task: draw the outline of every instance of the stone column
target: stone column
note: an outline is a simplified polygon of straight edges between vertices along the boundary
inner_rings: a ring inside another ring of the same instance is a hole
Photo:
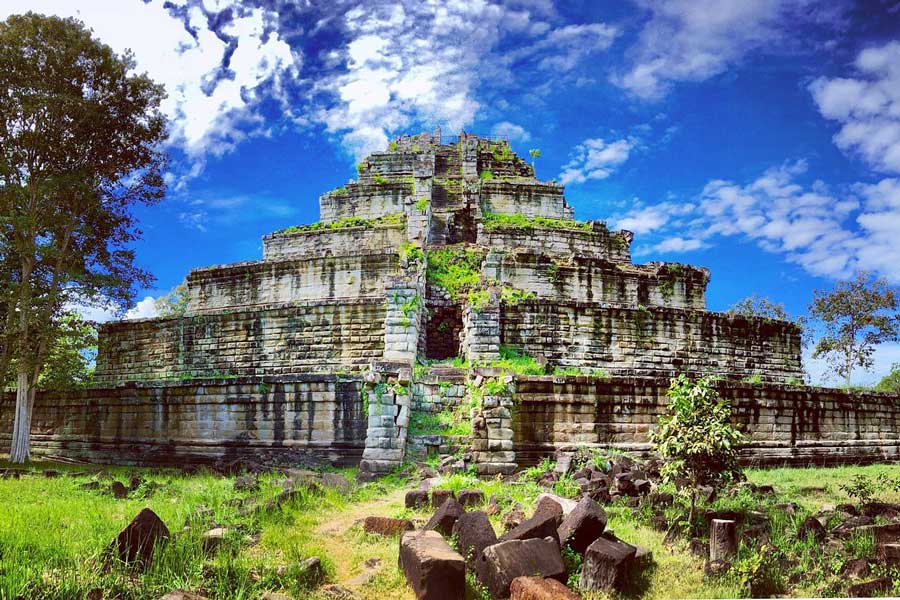
[[[498,291],[491,289],[486,303],[481,307],[466,306],[463,310],[463,327],[461,343],[461,353],[473,364],[480,361],[489,361],[499,358],[500,336],[500,296]]]
[[[420,247],[427,245],[430,238],[430,227],[432,211],[432,179],[430,175],[421,177],[417,175],[414,180],[414,192],[406,206],[408,240]]]
[[[411,369],[401,369],[396,372],[380,372],[374,369],[365,374],[366,384],[364,391],[368,407],[368,422],[365,447],[360,465],[360,478],[366,480],[387,473],[402,463],[405,453],[410,411],[411,387]]]
[[[510,375],[502,375],[495,378],[483,379],[481,375],[476,375],[475,379],[470,383],[468,392],[470,403],[472,394],[481,395],[481,401],[473,416],[473,429],[472,440],[473,456],[478,474],[482,475],[507,474],[514,472],[517,468],[513,439],[512,419],[513,415],[515,379]]]
[[[414,363],[416,358],[421,320],[425,301],[420,278],[413,279],[402,277],[389,280],[386,287],[386,294],[387,308],[384,328],[385,334],[383,357],[385,361],[393,362]]]
[[[460,137],[462,169],[462,174],[464,179],[478,179],[479,175],[477,166],[478,158],[478,138],[474,136],[470,137],[461,132]]]

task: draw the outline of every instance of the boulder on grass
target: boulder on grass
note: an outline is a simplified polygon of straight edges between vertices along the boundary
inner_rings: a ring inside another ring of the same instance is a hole
[[[205,552],[210,553],[214,552],[225,540],[229,529],[222,527],[217,527],[201,533],[201,543]]]
[[[547,537],[551,537],[559,544],[559,539],[557,514],[549,511],[542,512],[538,511],[534,516],[508,531],[501,536],[500,541],[503,542],[513,540],[523,540],[535,538],[540,539]]]
[[[111,543],[107,550],[109,556],[114,556],[124,563],[136,566],[144,565],[150,562],[156,547],[167,542],[170,537],[170,533],[164,522],[149,508],[144,508],[117,536]]]
[[[722,560],[729,560],[737,555],[738,548],[738,544],[736,524],[735,520],[717,519],[711,520],[710,533],[709,556],[711,561]]]
[[[432,508],[440,508],[447,500],[451,498],[455,499],[455,495],[452,490],[442,489],[431,489],[431,502]]]
[[[498,541],[494,531],[485,512],[478,511],[464,513],[457,519],[452,532],[458,539],[457,547],[464,557],[469,568],[474,569],[484,549]]]
[[[452,549],[437,531],[423,531],[421,532],[405,532],[401,538],[399,556],[399,565],[418,600],[462,600],[465,595],[465,559]]]
[[[427,490],[420,490],[411,490],[406,493],[405,498],[405,507],[411,509],[425,508],[428,504],[428,494]]]
[[[541,515],[548,515],[553,517],[558,527],[562,521],[564,514],[564,510],[560,503],[554,498],[547,495],[538,498],[533,517],[534,516]]]
[[[113,481],[110,485],[110,491],[116,499],[122,499],[126,498],[128,494],[128,490],[122,482],[118,481]]]
[[[414,528],[411,520],[385,517],[369,516],[364,521],[364,532],[388,537],[395,536],[405,531],[409,531]]]
[[[620,540],[610,533],[605,533],[591,544],[585,552],[580,583],[580,587],[585,590],[609,592],[615,590],[621,591],[628,575],[632,568],[637,548]]]
[[[461,505],[454,498],[450,497],[439,507],[424,527],[423,530],[435,530],[441,534],[449,537],[452,533],[453,527],[456,521],[465,511]]]
[[[589,545],[603,533],[607,519],[604,511],[595,501],[588,497],[583,497],[576,506],[564,519],[558,530],[559,539],[562,546],[568,546],[579,554],[583,554]]]
[[[893,580],[889,577],[882,577],[867,582],[851,585],[848,589],[848,597],[857,597],[861,598],[870,597],[887,592],[893,587]]]
[[[519,526],[525,519],[525,513],[521,508],[515,507],[508,511],[502,518],[502,523],[505,531],[509,531]]]
[[[561,507],[563,518],[569,515],[576,505],[578,501],[545,492],[538,495],[536,499],[536,505],[539,510],[545,500],[548,499],[553,501]]]
[[[797,537],[802,540],[811,537],[817,543],[823,542],[827,535],[827,531],[820,521],[814,517],[808,517],[800,526],[797,531]]]
[[[547,579],[540,577],[529,577],[523,576],[515,578],[510,587],[510,600],[580,600],[580,596],[571,590],[562,583],[554,579]]]
[[[514,579],[521,576],[531,576],[538,575],[565,583],[567,575],[558,544],[554,538],[547,537],[542,539],[534,538],[522,540],[517,539],[500,542],[488,547],[483,551],[476,568],[478,578],[487,588],[493,599],[507,598],[510,594],[510,587]]]
[[[348,494],[351,490],[351,484],[349,480],[341,474],[337,473],[326,472],[321,475],[321,482],[325,487],[334,489],[342,494]]]
[[[466,490],[461,490],[457,495],[457,500],[463,507],[467,508],[484,504],[485,500],[484,494],[481,490],[473,489],[468,489]]]

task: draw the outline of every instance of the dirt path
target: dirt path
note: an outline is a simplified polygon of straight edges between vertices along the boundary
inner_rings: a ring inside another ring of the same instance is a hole
[[[334,584],[350,589],[359,597],[383,600],[390,598],[405,599],[415,597],[405,585],[399,585],[395,571],[398,550],[396,538],[375,538],[363,534],[361,528],[353,527],[368,516],[390,516],[403,507],[405,490],[399,489],[377,499],[353,505],[318,524],[315,529],[317,535],[328,541],[329,555],[335,569]]]

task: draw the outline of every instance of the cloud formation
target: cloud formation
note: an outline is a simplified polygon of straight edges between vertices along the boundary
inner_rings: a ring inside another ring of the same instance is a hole
[[[583,183],[589,180],[607,178],[626,161],[635,145],[633,140],[621,139],[608,142],[601,138],[590,138],[575,147],[570,161],[565,165],[559,177],[562,184],[566,185]]]
[[[635,0],[649,15],[636,43],[628,52],[629,65],[611,77],[613,83],[642,98],[657,99],[666,94],[674,83],[701,81],[722,73],[754,51],[772,51],[783,46],[797,43],[796,30],[804,24],[817,24],[829,29],[841,21],[845,2],[813,6],[812,0],[763,0],[741,1],[697,0]]]
[[[834,137],[835,144],[844,151],[857,154],[873,168],[886,173],[900,173],[900,42],[893,41],[883,45],[868,48],[859,53],[854,63],[856,77],[817,78],[808,86],[822,116],[839,123],[842,127]]]

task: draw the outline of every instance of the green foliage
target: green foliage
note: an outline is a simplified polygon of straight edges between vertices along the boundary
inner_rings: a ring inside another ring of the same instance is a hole
[[[535,149],[529,149],[529,154],[532,158],[536,159],[541,157],[541,153],[540,149],[533,148]]]
[[[586,231],[591,231],[591,224],[574,220],[549,218],[550,217],[528,217],[522,214],[506,214],[487,212],[483,216],[483,224],[486,230],[507,229],[532,229],[539,228],[562,229],[574,229]]]
[[[425,261],[425,253],[422,249],[412,242],[405,242],[400,247],[398,253],[401,264],[416,265],[422,265]]]
[[[760,318],[772,320],[788,321],[792,321],[783,304],[774,302],[765,297],[760,297],[754,294],[739,301],[729,308],[726,313],[730,316],[741,316],[749,318]]]
[[[742,588],[748,597],[756,598],[776,596],[784,591],[785,582],[782,573],[782,558],[776,550],[770,544],[764,544],[759,549],[754,551],[747,557],[738,561],[734,567],[736,575],[740,582]]]
[[[599,379],[603,379],[609,377],[608,373],[604,369],[600,368],[572,367],[561,367],[557,366],[552,370],[552,375],[557,376],[586,376]]]
[[[837,282],[833,291],[829,292],[814,291],[809,310],[810,317],[820,322],[825,331],[814,347],[812,358],[825,358],[832,372],[844,379],[847,386],[851,385],[851,376],[855,368],[860,367],[867,370],[872,366],[875,347],[884,342],[897,340],[900,335],[900,318],[897,314],[898,304],[897,290],[891,288],[886,279],[873,279],[867,272],[859,271],[852,280]]]
[[[545,457],[540,464],[525,469],[522,474],[522,479],[529,481],[538,481],[545,472],[552,471],[555,467],[555,463],[549,457]]]
[[[890,373],[885,376],[875,385],[874,390],[879,392],[896,393],[900,393],[900,363],[894,363],[892,365]]]
[[[357,173],[361,175],[365,170],[367,165],[363,162],[359,162],[356,166]]]
[[[698,485],[716,485],[739,474],[738,457],[738,448],[744,437],[730,422],[730,407],[726,400],[721,398],[713,385],[714,379],[705,376],[693,383],[686,375],[682,374],[673,380],[667,394],[669,399],[665,414],[659,417],[657,428],[651,432],[651,440],[657,453],[666,461],[660,472],[668,482],[678,477],[687,477],[690,481],[691,504],[692,514]]]
[[[576,498],[580,493],[580,486],[575,481],[570,474],[566,474],[558,479],[553,486],[554,493],[565,498]]]
[[[501,345],[499,352],[500,358],[484,365],[490,368],[498,368],[505,369],[517,374],[524,375],[539,375],[544,373],[543,367],[539,366],[534,358],[523,353],[516,347],[508,345]]]
[[[509,146],[508,142],[501,142],[494,145],[492,154],[495,161],[502,162],[508,162],[513,161],[516,157]]]
[[[488,170],[485,170],[480,172],[479,177],[481,180],[490,180],[494,179],[494,175],[492,171]]]
[[[402,213],[395,213],[372,219],[368,219],[354,216],[345,217],[328,224],[320,222],[299,226],[292,226],[276,233],[285,234],[329,230],[338,230],[348,228],[358,227],[371,228],[377,226],[401,225],[405,223],[406,216]]]
[[[342,186],[331,191],[330,194],[334,196],[343,196],[348,195],[349,192],[346,187]]]
[[[410,324],[410,318],[412,315],[418,308],[420,304],[420,298],[418,295],[414,295],[401,305],[401,309],[403,314],[402,325],[407,328]]]
[[[754,385],[762,385],[762,376],[759,374],[754,374],[743,379],[743,383],[748,383]]]
[[[409,428],[409,435],[433,435],[456,436],[472,436],[471,420],[468,414],[468,407],[461,404],[453,410],[447,410],[436,413],[426,413],[419,411],[412,411]]]
[[[373,178],[373,182],[377,185],[383,185],[387,183],[388,179],[380,175],[375,175]]]
[[[501,287],[501,302],[506,305],[510,306],[514,306],[523,301],[536,299],[537,295],[533,292],[523,290],[505,285]]]
[[[857,500],[860,504],[864,505],[872,502],[877,494],[886,490],[890,490],[896,492],[900,491],[900,479],[893,479],[882,472],[880,475],[873,480],[863,474],[855,474],[848,482],[840,484],[838,488],[846,493],[849,497]]]
[[[92,323],[82,320],[77,313],[67,312],[58,321],[59,330],[54,336],[54,342],[48,354],[44,368],[38,380],[38,388],[45,389],[61,390],[85,387],[91,383],[93,372],[93,361],[96,356],[98,335],[96,327]]]
[[[166,295],[159,297],[155,300],[155,307],[160,317],[182,317],[186,313],[189,297],[187,282],[183,281]]]
[[[557,262],[553,261],[547,266],[546,271],[547,276],[548,280],[551,284],[555,284],[560,281],[559,272],[561,267]]]
[[[398,150],[398,145],[396,141],[392,141],[389,145],[389,151],[392,152],[397,152]]]
[[[481,312],[488,304],[490,300],[490,293],[488,290],[479,288],[468,290],[467,297],[467,303],[477,312]]]
[[[483,258],[483,252],[462,248],[445,247],[429,251],[427,257],[427,267],[426,276],[429,284],[442,288],[454,299],[458,301],[467,301],[468,291],[477,287],[481,279],[481,265]]]
[[[425,213],[427,210],[429,205],[429,201],[427,197],[422,197],[417,200],[415,204],[416,209],[421,213]]]
[[[486,396],[504,396],[509,394],[510,392],[509,384],[501,378],[486,378],[483,382],[481,388]]]

